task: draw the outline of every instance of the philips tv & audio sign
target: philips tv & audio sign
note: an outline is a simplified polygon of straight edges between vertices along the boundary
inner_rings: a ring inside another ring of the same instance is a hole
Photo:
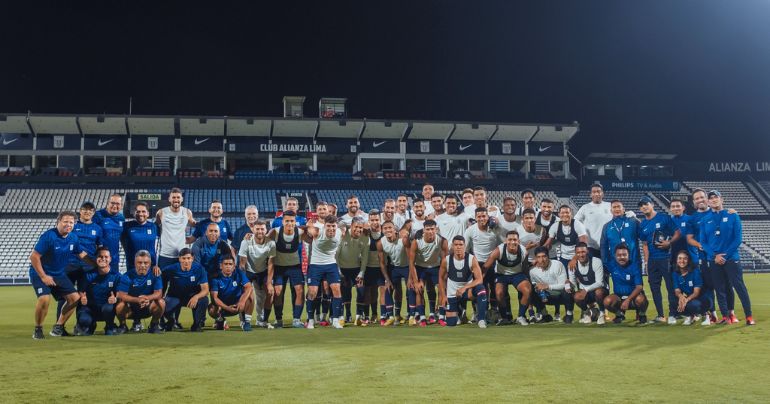
[[[632,190],[655,191],[679,191],[682,185],[677,181],[600,181],[602,187],[606,189],[619,190]]]

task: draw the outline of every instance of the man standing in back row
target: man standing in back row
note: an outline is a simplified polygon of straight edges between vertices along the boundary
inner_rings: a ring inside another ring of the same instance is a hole
[[[119,194],[114,194],[109,197],[107,207],[96,212],[93,219],[102,229],[102,245],[109,249],[112,260],[110,266],[112,273],[119,273],[120,251],[120,244],[125,218],[121,211],[123,204],[123,197]]]
[[[610,203],[603,201],[604,192],[601,184],[596,183],[591,186],[591,202],[587,203],[580,207],[575,217],[576,220],[581,222],[584,226],[588,237],[587,242],[590,252],[593,257],[602,258],[600,248],[603,226],[612,219],[611,207]]]

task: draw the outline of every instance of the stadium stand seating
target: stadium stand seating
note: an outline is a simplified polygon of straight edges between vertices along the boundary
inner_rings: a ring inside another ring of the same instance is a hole
[[[742,217],[747,216],[763,216],[768,214],[768,212],[747,187],[745,184],[739,181],[687,181],[683,184],[690,190],[697,188],[703,189],[707,191],[714,189],[719,190],[722,194],[725,206],[731,208],[736,209]]]
[[[91,201],[99,210],[105,206],[111,194],[116,193],[123,194],[127,192],[147,192],[147,189],[92,189],[50,188],[11,188],[6,192],[5,197],[0,203],[0,213],[49,213],[54,214],[64,210],[76,210],[85,201]]]

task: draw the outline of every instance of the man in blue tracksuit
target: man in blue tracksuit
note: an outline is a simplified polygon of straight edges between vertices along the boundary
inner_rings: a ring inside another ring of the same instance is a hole
[[[656,322],[665,322],[661,289],[661,283],[665,281],[669,303],[667,323],[676,325],[676,313],[677,299],[674,293],[674,288],[670,262],[671,258],[670,247],[681,237],[681,233],[669,215],[656,213],[654,209],[651,198],[644,196],[639,203],[639,207],[645,217],[639,225],[639,238],[642,243],[644,260],[647,264],[648,279],[657,313]]]
[[[112,258],[111,265],[111,271],[115,273],[119,273],[120,249],[120,244],[125,218],[121,212],[123,204],[123,197],[119,194],[114,194],[109,197],[107,207],[96,212],[94,218],[94,222],[102,228],[102,244],[109,249]]]
[[[611,212],[613,217],[604,227],[602,231],[600,246],[602,262],[604,267],[607,271],[610,265],[614,260],[615,248],[623,242],[628,246],[631,255],[629,259],[633,262],[639,262],[637,237],[639,232],[639,221],[634,217],[627,217],[623,203],[619,200],[613,200],[611,203]],[[605,278],[608,284],[609,279]]]
[[[743,279],[739,253],[739,247],[742,241],[742,224],[738,214],[729,212],[723,208],[723,201],[720,192],[716,190],[708,191],[708,202],[713,214],[703,221],[700,230],[700,240],[707,257],[708,263],[711,269],[722,318],[730,316],[726,300],[728,290],[732,288],[738,296],[744,309],[747,325],[755,325],[752,315],[750,299]]]
[[[78,289],[80,296],[80,304],[77,310],[77,325],[75,329],[75,335],[92,335],[95,330],[97,321],[105,321],[104,335],[116,335],[115,316],[115,305],[117,301],[116,293],[121,274],[112,272],[110,266],[111,256],[109,250],[105,247],[99,247],[96,251],[97,270],[85,273],[78,283]]]
[[[144,202],[137,202],[135,206],[134,221],[130,221],[125,223],[121,238],[121,243],[125,252],[127,271],[135,271],[135,259],[136,253],[142,250],[149,252],[151,257],[151,264],[153,268],[157,266],[157,261],[156,244],[158,237],[158,230],[156,225],[148,220],[149,216],[149,206]]]
[[[192,251],[188,248],[182,248],[179,253],[179,262],[163,268],[163,276],[169,279],[169,288],[165,300],[165,314],[166,318],[165,331],[172,331],[175,321],[173,314],[178,307],[189,307],[193,313],[193,324],[190,331],[203,331],[202,326],[204,322],[208,303],[209,286],[207,273],[204,267],[194,261]]]

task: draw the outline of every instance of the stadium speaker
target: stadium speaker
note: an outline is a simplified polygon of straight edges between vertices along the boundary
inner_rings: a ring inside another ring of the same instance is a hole
[[[346,126],[346,120],[341,120],[339,121],[338,122],[339,126]]]
[[[97,122],[100,123],[104,123],[105,121],[105,117],[100,115],[101,116],[97,116]]]
[[[0,121],[7,121],[7,116],[5,115],[0,115]]]
[[[392,126],[392,122],[390,121],[384,121],[384,126],[386,127],[390,127]]]
[[[206,124],[207,122],[207,118],[200,118],[199,121],[200,124]]]
[[[249,125],[253,125],[254,123],[254,119],[247,119],[246,123]]]
[[[479,124],[477,123],[472,123],[471,126],[473,130],[474,128],[474,130],[479,128]]]

